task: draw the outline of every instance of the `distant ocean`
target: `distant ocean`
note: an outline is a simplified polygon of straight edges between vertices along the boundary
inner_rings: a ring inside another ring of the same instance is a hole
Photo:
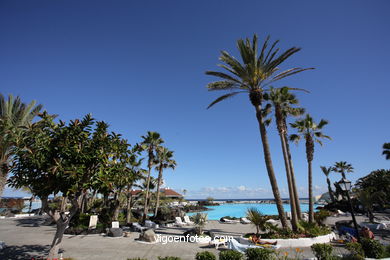
[[[260,198],[254,199],[256,198],[246,199],[234,199],[230,198],[228,199],[213,199],[213,201],[272,201],[275,199],[271,198]],[[205,201],[208,199],[187,199],[185,200],[192,201]],[[289,198],[282,198],[280,199],[284,201],[289,200]],[[308,200],[308,198],[300,198],[300,200]]]

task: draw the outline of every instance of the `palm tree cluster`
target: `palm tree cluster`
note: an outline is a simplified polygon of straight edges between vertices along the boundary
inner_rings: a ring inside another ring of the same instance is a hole
[[[143,150],[147,152],[148,160],[147,167],[148,167],[146,183],[146,188],[144,206],[143,218],[143,222],[145,221],[148,213],[150,204],[149,195],[151,175],[151,170],[153,165],[158,172],[157,185],[157,189],[156,191],[157,195],[156,204],[154,212],[154,216],[158,215],[157,214],[160,202],[160,187],[162,183],[163,179],[163,170],[168,168],[175,169],[176,165],[176,162],[173,158],[173,151],[171,151],[167,148],[161,145],[164,141],[157,132],[148,131],[146,136],[142,136],[143,141],[141,143],[139,147]]]
[[[351,164],[345,161],[338,161],[340,162],[335,162],[333,166],[329,167],[323,166],[319,166],[326,177],[328,188],[328,192],[331,202],[335,202],[337,199],[338,195],[340,195],[341,191],[339,186],[337,182],[333,184],[335,185],[336,191],[333,191],[330,179],[329,177],[331,172],[333,172],[340,173],[343,179],[347,179],[345,173],[352,173],[354,169]]]
[[[282,148],[292,212],[292,227],[295,231],[301,218],[301,213],[299,205],[299,200],[291,154],[288,141],[297,141],[302,138],[306,140],[306,150],[308,166],[310,211],[310,222],[314,221],[313,215],[312,182],[312,171],[311,167],[314,153],[314,143],[316,142],[322,145],[321,139],[330,137],[322,133],[322,128],[329,122],[322,120],[317,125],[309,114],[304,115],[304,109],[296,106],[299,101],[291,91],[308,91],[298,88],[284,87],[276,88],[272,86],[280,80],[304,71],[314,69],[308,68],[294,67],[280,72],[280,65],[294,54],[302,49],[293,46],[282,53],[277,47],[278,41],[271,43],[269,35],[265,40],[260,49],[258,47],[258,38],[255,34],[252,39],[238,40],[237,45],[241,58],[241,62],[224,50],[218,59],[223,63],[218,65],[225,72],[215,71],[206,71],[206,75],[217,76],[219,80],[209,83],[207,87],[209,91],[224,91],[228,92],[215,100],[207,107],[209,108],[222,101],[239,94],[247,94],[250,102],[255,110],[262,144],[264,160],[281,222],[284,228],[287,228],[287,223],[274,170],[267,131],[267,127],[271,121],[270,115],[273,111]],[[297,134],[293,134],[289,138],[287,120],[291,117],[300,117],[304,117],[289,125],[297,130]]]
[[[134,203],[133,197],[131,192],[133,187],[143,187],[138,182],[144,183],[143,191],[144,203],[144,210],[143,221],[146,218],[149,211],[150,205],[151,190],[155,190],[155,194],[154,215],[156,215],[160,205],[161,195],[160,190],[163,179],[163,171],[168,168],[175,169],[177,163],[173,158],[174,152],[163,146],[164,140],[161,138],[159,133],[149,131],[142,139],[142,143],[134,145],[132,149],[126,149],[130,146],[120,135],[112,133],[111,140],[113,143],[117,139],[117,155],[111,153],[109,157],[112,158],[107,163],[112,164],[113,174],[109,173],[103,174],[96,179],[93,189],[83,191],[81,212],[86,212],[88,202],[91,203],[99,192],[104,195],[106,207],[109,203],[108,195],[114,195],[115,208],[113,206],[114,216],[113,220],[118,218],[119,208],[119,199],[122,193],[126,194],[127,200],[127,221],[129,222],[131,218],[131,208]],[[42,109],[42,105],[36,105],[36,101],[26,104],[22,102],[19,96],[15,97],[11,95],[6,98],[0,94],[0,193],[0,198],[7,181],[8,173],[14,164],[15,154],[23,134],[30,130],[32,126],[32,121],[37,114],[44,118],[47,112],[39,113]],[[142,152],[146,152],[147,160],[147,170],[142,168],[142,163],[145,159],[140,157]],[[107,129],[108,125],[103,122],[97,122],[97,129]],[[159,173],[154,182],[151,174],[153,168]],[[79,124],[83,124],[84,119],[72,121],[75,127]],[[96,143],[101,145],[104,139],[100,138]],[[126,165],[119,170],[120,165],[118,162],[122,162]],[[66,197],[63,197],[62,206],[66,205]],[[88,114],[85,120],[92,120]],[[27,186],[22,189],[31,190]],[[93,134],[96,138],[97,134]],[[42,123],[37,122],[37,125]]]

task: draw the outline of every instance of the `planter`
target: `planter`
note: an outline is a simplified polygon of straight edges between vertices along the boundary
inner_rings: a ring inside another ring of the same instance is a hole
[[[35,216],[35,214],[31,214],[25,213],[27,214],[15,214],[15,216],[13,217],[17,218],[26,217]]]
[[[260,239],[263,241],[272,243],[277,242],[277,245],[280,245],[281,248],[292,247],[294,248],[309,247],[317,243],[330,243],[332,239],[336,239],[336,235],[332,232],[332,233],[326,235],[310,238],[285,239]],[[238,241],[243,244],[250,244],[249,238],[245,238],[241,236]]]

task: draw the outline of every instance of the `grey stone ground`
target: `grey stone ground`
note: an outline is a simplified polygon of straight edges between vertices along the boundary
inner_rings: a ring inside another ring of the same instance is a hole
[[[139,257],[153,260],[160,256],[177,256],[183,259],[194,259],[195,254],[200,251],[209,250],[216,254],[225,248],[216,249],[192,243],[183,242],[162,244],[163,243],[149,244],[138,243],[135,239],[139,237],[139,233],[134,232],[128,237],[112,238],[98,235],[78,236],[73,236],[65,235],[62,244],[63,257],[71,257],[78,260],[89,259],[99,259],[124,260],[128,258]],[[7,247],[0,252],[0,259],[31,259],[32,257],[45,256],[48,250],[55,231],[55,226],[48,226],[44,224],[45,220],[43,217],[27,217],[29,218],[11,219],[0,219],[0,241],[4,241]],[[222,224],[217,221],[209,221],[204,230],[209,230],[221,235],[230,235],[236,237],[246,233],[254,231],[252,225],[236,224]],[[181,235],[188,228],[161,228],[156,231],[157,234],[166,235]],[[301,248],[304,250],[303,254],[306,258],[313,257],[310,248]],[[280,253],[289,252],[290,257],[295,255],[295,248],[289,249],[281,249]],[[335,254],[345,252],[343,248],[335,248]],[[328,220],[333,223],[337,220],[332,218]],[[363,220],[361,216],[360,221]]]

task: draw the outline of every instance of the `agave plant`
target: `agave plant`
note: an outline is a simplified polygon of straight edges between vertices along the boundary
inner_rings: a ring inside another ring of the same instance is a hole
[[[203,233],[203,229],[207,221],[207,213],[198,213],[193,216],[193,221],[195,225],[195,229],[197,234],[200,235]]]

